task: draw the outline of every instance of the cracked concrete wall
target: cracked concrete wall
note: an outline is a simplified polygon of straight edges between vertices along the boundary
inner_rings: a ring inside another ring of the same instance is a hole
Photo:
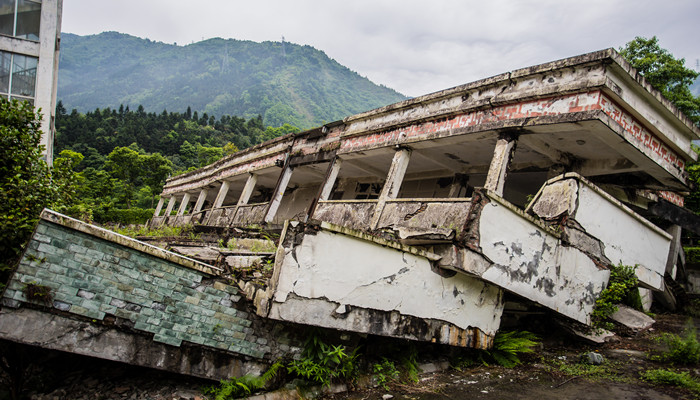
[[[280,320],[358,332],[436,342],[461,346],[481,347],[490,345],[490,340],[498,329],[503,308],[502,291],[497,287],[463,274],[446,277],[434,271],[428,259],[345,234],[323,230],[303,232],[303,225],[287,228],[283,240],[283,253],[276,259],[274,290],[271,300],[269,317]]]
[[[473,221],[477,241],[470,244],[471,248],[453,247],[442,250],[443,259],[438,263],[442,266],[463,271],[542,305],[582,323],[590,323],[590,315],[597,297],[608,283],[609,271],[596,265],[587,255],[577,249],[563,245],[562,241],[544,226],[503,200],[489,193],[487,202],[483,200],[478,218]]]
[[[544,219],[560,225],[569,244],[608,263],[637,266],[636,272],[641,284],[650,289],[663,291],[664,285],[663,280],[672,237],[579,175],[570,173],[547,182],[536,196],[531,207],[533,213]]]

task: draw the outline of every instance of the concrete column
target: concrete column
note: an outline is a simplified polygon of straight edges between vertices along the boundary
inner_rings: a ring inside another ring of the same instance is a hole
[[[208,189],[202,189],[199,194],[197,201],[193,210],[192,213],[193,214],[200,212],[207,197],[208,193]]]
[[[500,196],[503,196],[505,181],[509,166],[515,151],[517,140],[517,136],[510,133],[505,133],[500,136],[496,144],[487,177],[484,187]]]
[[[191,197],[189,193],[185,193],[184,195],[177,213],[178,216],[184,215],[184,214],[189,203]]]
[[[322,188],[319,200],[323,201],[327,200],[330,196],[338,175],[343,162],[341,158],[336,158],[331,166],[329,173]]]
[[[41,6],[40,27],[39,38],[40,42],[39,59],[37,67],[34,105],[36,109],[42,108],[42,116],[41,127],[42,135],[40,143],[45,146],[45,154],[47,163],[51,167],[53,160],[53,145],[55,129],[55,117],[59,55],[59,39],[61,30],[62,8],[63,0],[43,0]]]
[[[156,208],[154,213],[154,217],[158,217],[159,216],[161,211],[164,204],[164,200],[166,200],[162,197],[160,197]]]
[[[250,173],[245,184],[242,192],[239,198],[237,205],[239,206],[247,204],[252,194],[257,183],[258,175],[256,174]]]
[[[226,197],[230,184],[228,181],[223,181],[214,203],[212,207],[212,209],[221,207]]]
[[[283,195],[290,180],[292,175],[292,167],[286,166],[283,171],[276,188],[265,215],[264,222],[268,223],[272,221],[275,216],[278,209],[281,203]]]
[[[166,217],[170,216],[171,213],[175,205],[176,201],[176,200],[175,196],[171,196],[168,203],[164,216]]]
[[[380,217],[383,211],[386,201],[397,197],[410,159],[411,151],[412,150],[405,148],[397,150],[394,156],[392,162],[387,178],[380,194],[375,209],[370,225],[372,229],[376,229],[378,225]]]

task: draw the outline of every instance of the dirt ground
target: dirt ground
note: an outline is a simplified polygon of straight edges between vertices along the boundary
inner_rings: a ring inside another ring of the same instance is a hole
[[[524,364],[511,369],[495,366],[476,365],[458,370],[452,369],[420,375],[417,383],[390,382],[387,387],[355,388],[343,393],[318,396],[335,400],[387,399],[536,399],[648,399],[661,400],[698,398],[686,389],[652,385],[639,379],[640,372],[651,369],[666,368],[670,365],[649,360],[648,354],[658,350],[660,346],[654,339],[662,332],[681,332],[689,317],[680,315],[657,315],[653,328],[634,337],[616,337],[614,341],[601,345],[585,344],[559,332],[544,338],[542,346],[532,354],[523,358]],[[25,398],[44,400],[80,399],[177,400],[204,400],[200,388],[216,382],[189,378],[147,369],[66,354],[55,354],[29,380]],[[579,363],[580,355],[590,351],[600,352],[606,360],[603,366],[593,370],[587,370]],[[688,372],[696,378],[700,377],[698,366],[691,368],[672,368]],[[7,398],[7,392],[0,388],[0,400]]]
[[[647,355],[661,350],[662,346],[654,338],[665,332],[681,333],[689,317],[680,315],[657,315],[655,324],[650,330],[633,337],[615,337],[612,341],[602,345],[585,344],[565,337],[545,338],[542,348],[535,354],[524,358],[525,364],[509,369],[498,366],[478,366],[458,371],[453,369],[421,375],[417,384],[389,384],[387,390],[381,387],[347,392],[330,396],[336,400],[385,399],[399,400],[406,399],[438,400],[447,399],[579,399],[646,399],[655,400],[694,399],[699,397],[686,389],[668,386],[651,385],[639,378],[640,373],[648,369],[669,368],[668,364],[651,361]],[[591,351],[604,355],[604,365],[589,376],[579,373],[581,355]],[[674,365],[673,370],[689,372],[695,378],[700,377],[700,371],[696,368],[680,368]],[[697,318],[694,322],[696,326],[700,322]]]

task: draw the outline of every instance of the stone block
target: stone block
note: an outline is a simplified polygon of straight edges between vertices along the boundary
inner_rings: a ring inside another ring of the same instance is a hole
[[[182,340],[174,337],[169,336],[159,333],[158,333],[154,335],[153,339],[154,341],[177,347],[181,345]]]
[[[107,304],[102,303],[104,304],[101,304],[99,310],[108,314],[112,314],[114,315],[117,309],[118,308]]]
[[[49,271],[50,270],[39,269],[35,275],[36,278],[38,278],[49,281],[54,281],[56,276],[56,274]]]
[[[21,302],[20,301],[4,297],[0,302],[2,305],[7,307],[14,308],[19,308],[21,304]]]
[[[114,315],[120,318],[122,318],[134,321],[138,318],[138,313],[132,312],[121,308],[117,308],[119,309],[116,309]]]
[[[57,293],[62,293],[71,296],[76,297],[79,290],[77,287],[62,285],[57,289]]]
[[[199,304],[200,300],[199,298],[192,296],[188,296],[185,298],[185,302],[190,304],[197,305]]]
[[[76,244],[71,244],[68,246],[68,250],[72,253],[83,254],[85,254],[87,250],[88,249],[83,246]]]
[[[53,299],[58,300],[66,303],[80,305],[80,303],[83,299],[78,297],[73,294],[69,294],[61,292],[62,291],[58,291],[54,294]],[[60,288],[61,290],[64,288]]]
[[[59,310],[64,311],[70,311],[71,305],[71,304],[63,302],[58,300],[54,300],[53,303],[53,307]]]

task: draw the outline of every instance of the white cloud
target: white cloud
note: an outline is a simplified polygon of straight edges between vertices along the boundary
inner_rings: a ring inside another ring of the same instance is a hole
[[[287,41],[314,46],[358,73],[410,96],[416,96],[519,68],[609,47],[618,47],[637,36],[657,36],[664,47],[693,66],[700,53],[695,34],[700,5],[696,0],[678,0],[663,2],[648,0],[591,0],[587,2],[558,0],[480,1],[434,0],[430,2],[413,0],[396,1],[368,0],[345,1],[295,0],[259,0],[254,2],[161,0],[64,0],[63,31],[85,35],[112,30],[169,43],[185,44],[213,37],[260,41],[270,40],[279,41],[284,36]]]

